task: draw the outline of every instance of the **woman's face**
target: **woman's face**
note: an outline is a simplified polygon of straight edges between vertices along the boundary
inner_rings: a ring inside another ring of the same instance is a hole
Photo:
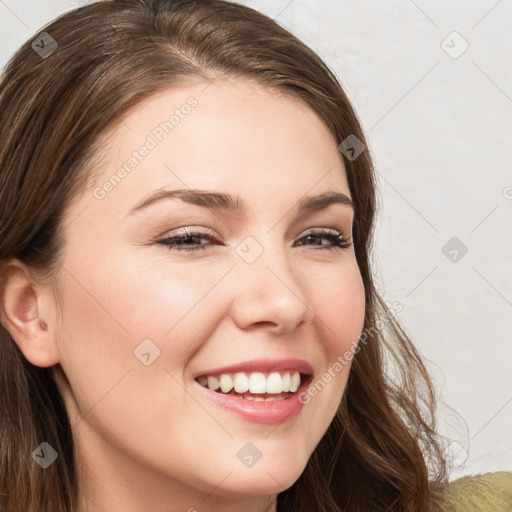
[[[169,510],[169,503],[201,512],[221,502],[244,499],[250,511],[254,496],[267,497],[288,488],[297,480],[335,414],[345,387],[350,366],[332,366],[354,344],[364,325],[364,289],[352,245],[337,247],[336,235],[350,238],[354,212],[348,201],[324,202],[323,208],[298,208],[309,199],[330,192],[351,197],[338,144],[317,115],[300,102],[244,80],[217,79],[208,86],[204,83],[159,93],[136,107],[113,132],[102,150],[104,162],[91,188],[71,204],[64,221],[65,245],[60,276],[56,284],[63,313],[56,339],[64,379],[58,366],[54,369],[68,409],[89,499],[112,510],[126,503],[125,510],[138,510],[136,503],[151,503],[153,510]],[[308,385],[318,383],[316,396],[305,398]],[[185,190],[185,196],[171,198],[171,190]],[[190,193],[196,189],[212,195],[201,197]]]

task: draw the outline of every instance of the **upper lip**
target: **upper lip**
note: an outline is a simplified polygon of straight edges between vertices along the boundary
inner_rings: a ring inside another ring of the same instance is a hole
[[[197,373],[194,378],[201,376],[216,375],[231,373],[246,372],[260,372],[264,373],[271,372],[287,371],[298,372],[303,374],[312,375],[313,371],[312,366],[305,360],[296,358],[274,359],[255,359],[242,362],[227,366],[208,369]]]

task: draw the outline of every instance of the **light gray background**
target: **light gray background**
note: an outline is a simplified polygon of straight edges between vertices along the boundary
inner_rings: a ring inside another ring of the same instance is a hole
[[[512,139],[512,39],[509,34],[512,9],[510,0],[429,1],[395,0],[250,0],[242,2],[271,16],[310,45],[333,68],[359,113],[378,171],[381,207],[376,236],[375,260],[378,287],[390,304],[398,300],[404,307],[398,317],[428,362],[443,400],[439,413],[441,431],[453,438],[452,451],[457,467],[452,471],[451,480],[465,474],[512,469],[512,379],[511,375],[512,285],[512,176],[510,159]],[[59,0],[0,0],[0,69],[23,41],[35,38],[42,26],[67,10],[88,3]],[[467,247],[466,255],[459,251],[445,256],[441,249],[454,236]]]

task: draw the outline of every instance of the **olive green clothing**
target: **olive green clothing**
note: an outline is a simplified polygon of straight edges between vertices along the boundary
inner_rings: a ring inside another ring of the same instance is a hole
[[[464,476],[448,484],[445,493],[447,500],[447,505],[444,512],[512,512],[512,472],[502,471],[493,473],[480,474],[473,476]]]

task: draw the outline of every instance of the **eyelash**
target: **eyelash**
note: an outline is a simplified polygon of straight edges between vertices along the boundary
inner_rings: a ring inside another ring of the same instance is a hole
[[[203,238],[215,241],[215,237],[209,233],[201,232],[185,228],[183,234],[169,237],[159,240],[155,243],[162,245],[168,246],[169,250],[173,250],[191,252],[195,252],[201,250],[206,250],[205,245],[201,245],[197,247],[191,247],[187,248],[182,244],[178,243],[195,238]],[[337,231],[331,229],[328,232],[316,230],[310,232],[303,236],[300,240],[310,237],[315,237],[328,239],[336,245],[333,246],[321,246],[320,250],[325,249],[333,251],[347,249],[352,243],[351,238],[345,239],[342,234]]]

